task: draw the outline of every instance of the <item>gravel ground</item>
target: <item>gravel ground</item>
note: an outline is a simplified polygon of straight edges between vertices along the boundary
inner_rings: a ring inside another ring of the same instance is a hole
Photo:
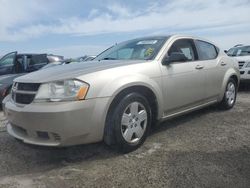
[[[2,111],[0,111],[0,132],[5,132],[6,131],[6,127],[5,126],[7,121],[5,117],[4,116]]]
[[[51,187],[55,188],[68,187],[228,187],[250,187],[250,91],[244,91],[239,93],[236,107],[229,111],[220,111],[213,107],[198,111],[163,123],[154,130],[141,148],[131,153],[124,155],[114,152],[102,143],[74,147],[59,149],[43,147],[37,147],[23,144],[8,136],[3,125],[5,121],[1,113],[0,119],[1,123],[0,130],[0,187]]]

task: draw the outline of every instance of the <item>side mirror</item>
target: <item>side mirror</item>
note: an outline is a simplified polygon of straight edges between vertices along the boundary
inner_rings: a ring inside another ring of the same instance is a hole
[[[163,62],[162,60],[162,64],[167,65],[171,64],[169,63],[178,62],[184,62],[188,60],[186,56],[185,57],[184,53],[178,52],[174,52],[169,55],[171,56],[168,56],[164,57]]]

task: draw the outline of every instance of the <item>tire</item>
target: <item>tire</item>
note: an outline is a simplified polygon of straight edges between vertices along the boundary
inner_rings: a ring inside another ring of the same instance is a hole
[[[147,136],[150,129],[151,123],[151,109],[149,103],[145,97],[138,93],[130,93],[123,97],[119,101],[113,108],[108,115],[106,123],[105,131],[104,140],[107,144],[112,146],[118,150],[124,153],[130,152],[136,149],[142,145],[146,139]]]
[[[225,92],[224,95],[223,100],[220,102],[219,107],[224,110],[228,110],[232,108],[233,108],[234,104],[235,105],[237,93],[237,85],[234,79],[230,78],[226,86]]]

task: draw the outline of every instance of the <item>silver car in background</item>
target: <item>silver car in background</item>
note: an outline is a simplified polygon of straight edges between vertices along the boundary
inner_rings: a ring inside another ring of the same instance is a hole
[[[90,143],[102,141],[124,152],[128,152],[137,148],[144,142],[151,127],[158,121],[162,121],[216,103],[223,109],[229,109],[234,106],[240,77],[237,62],[228,56],[215,45],[200,38],[185,36],[174,35],[168,36],[145,37],[127,41],[113,46],[99,55],[90,63],[80,63],[54,67],[29,74],[16,79],[10,96],[4,99],[4,110],[9,122],[7,128],[9,134],[26,143],[47,146],[65,146]]]
[[[232,57],[234,57],[238,62],[239,63],[240,75],[241,82],[246,82],[250,83],[250,45],[239,45],[237,46],[232,48],[228,50],[227,54]]]

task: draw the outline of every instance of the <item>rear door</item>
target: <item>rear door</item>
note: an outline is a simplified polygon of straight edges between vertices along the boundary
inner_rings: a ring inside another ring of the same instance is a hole
[[[200,61],[204,61],[205,65],[206,85],[206,89],[205,91],[207,100],[208,99],[216,99],[218,96],[220,94],[224,76],[227,69],[227,62],[223,61],[223,59],[218,55],[219,51],[217,47],[210,43],[200,40],[196,40],[195,42],[197,49],[198,54]]]
[[[16,57],[17,52],[12,52],[8,54],[7,54],[3,57],[0,59],[0,75],[12,74],[13,73],[13,69]]]

